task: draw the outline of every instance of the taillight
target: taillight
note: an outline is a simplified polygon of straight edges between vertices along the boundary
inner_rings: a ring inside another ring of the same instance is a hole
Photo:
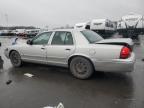
[[[121,50],[120,57],[121,59],[125,59],[129,57],[131,54],[131,50],[127,47],[123,47]]]

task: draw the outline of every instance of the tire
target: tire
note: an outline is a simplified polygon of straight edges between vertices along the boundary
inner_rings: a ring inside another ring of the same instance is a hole
[[[78,78],[79,79],[87,79],[91,77],[94,72],[94,69],[92,63],[87,59],[83,57],[76,57],[72,59],[70,63],[70,70],[74,77]]]
[[[20,54],[16,51],[12,51],[10,54],[10,58],[11,62],[14,67],[20,67],[22,64],[22,62]]]

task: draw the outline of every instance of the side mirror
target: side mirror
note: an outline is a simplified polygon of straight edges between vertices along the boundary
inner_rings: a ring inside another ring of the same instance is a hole
[[[32,40],[28,40],[27,43],[27,44],[32,45]]]

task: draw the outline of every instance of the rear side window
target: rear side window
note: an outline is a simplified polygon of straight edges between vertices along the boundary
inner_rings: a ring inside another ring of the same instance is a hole
[[[90,42],[88,43],[93,43],[97,42],[101,40],[103,40],[103,38],[101,36],[94,32],[89,30],[83,30],[85,31],[81,31],[81,32],[85,38]]]
[[[72,34],[69,32],[61,31],[57,31],[57,33],[56,31],[52,40],[52,43],[50,44],[55,45],[73,45],[73,41]]]

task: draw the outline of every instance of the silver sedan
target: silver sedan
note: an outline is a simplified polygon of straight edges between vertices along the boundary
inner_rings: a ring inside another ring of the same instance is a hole
[[[14,67],[20,67],[23,63],[24,62],[30,62],[44,64],[59,66],[67,67],[69,68],[71,73],[77,78],[82,79],[86,79],[90,77],[95,71],[114,72],[129,72],[133,71],[133,69],[135,61],[135,56],[133,52],[133,43],[131,39],[104,39],[96,33],[92,31],[88,30],[85,30],[63,29],[61,30],[54,30],[42,33],[37,35],[37,36],[30,40],[26,41],[19,41],[19,38],[15,43],[15,44],[10,46],[5,49],[5,54],[7,58],[10,58],[11,62],[12,63]]]

